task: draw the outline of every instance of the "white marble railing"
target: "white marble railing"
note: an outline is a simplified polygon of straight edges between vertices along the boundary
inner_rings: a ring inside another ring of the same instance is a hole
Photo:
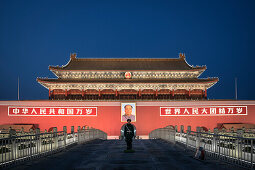
[[[27,160],[40,157],[46,155],[51,154],[63,150],[67,147],[74,144],[80,144],[91,140],[98,139],[107,139],[107,134],[99,129],[80,129],[75,133],[66,133],[66,131],[57,131],[54,128],[52,133],[37,133],[29,135],[17,136],[11,136],[7,138],[0,138],[0,168],[16,162],[21,161]]]
[[[246,138],[241,136],[243,136],[241,131],[239,131],[238,135],[232,135],[234,136],[229,135],[219,134],[217,130],[213,133],[200,132],[199,126],[196,131],[187,130],[186,134],[183,130],[179,132],[177,131],[177,127],[173,127],[171,128],[161,128],[153,130],[149,135],[149,139],[161,139],[166,140],[175,144],[177,142],[184,144],[185,148],[191,149],[195,151],[201,146],[205,151],[207,157],[208,156],[235,164],[237,164],[247,168],[251,168],[255,167],[255,138]]]

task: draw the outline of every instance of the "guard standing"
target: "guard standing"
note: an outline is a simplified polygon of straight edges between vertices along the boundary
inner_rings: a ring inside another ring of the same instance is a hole
[[[127,119],[127,123],[128,122],[125,126],[124,131],[125,140],[127,144],[127,150],[132,150],[132,140],[134,136],[134,127],[131,123],[131,119]]]

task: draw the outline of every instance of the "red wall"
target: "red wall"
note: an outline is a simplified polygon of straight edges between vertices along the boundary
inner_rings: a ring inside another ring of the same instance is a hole
[[[62,130],[63,126],[67,126],[69,132],[71,126],[75,126],[75,131],[77,130],[77,126],[83,126],[87,125],[105,131],[110,136],[119,136],[121,126],[125,123],[120,121],[121,117],[121,102],[94,102],[72,101],[0,101],[0,124],[12,124],[16,123],[37,124],[41,130],[48,129],[51,127],[58,127],[58,130]],[[255,101],[189,101],[185,102],[179,101],[161,102],[157,101],[153,102],[139,101],[136,104],[136,122],[132,123],[137,127],[137,135],[148,135],[150,131],[155,130],[153,129],[164,127],[168,125],[179,125],[177,126],[184,125],[186,129],[189,124],[194,131],[196,126],[204,126],[211,129],[217,126],[218,123],[251,123],[255,124]],[[88,106],[93,106],[98,108],[97,116],[93,117],[85,116],[44,116],[8,116],[8,106],[51,107],[62,107]],[[234,105],[243,106],[247,106],[248,111],[248,115],[236,116],[181,116],[160,116],[160,107],[164,106],[175,107],[187,107],[192,106],[196,107],[209,106],[236,106]]]

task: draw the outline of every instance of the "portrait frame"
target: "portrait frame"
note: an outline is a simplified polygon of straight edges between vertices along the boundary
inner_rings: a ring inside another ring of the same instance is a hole
[[[121,122],[127,122],[126,118],[124,117],[125,113],[125,106],[130,105],[132,106],[132,113],[131,113],[134,117],[134,119],[131,119],[131,122],[136,122],[136,103],[132,102],[124,102],[126,103],[121,103]]]

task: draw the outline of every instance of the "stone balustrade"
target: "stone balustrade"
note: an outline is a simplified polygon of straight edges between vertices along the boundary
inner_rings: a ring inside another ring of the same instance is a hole
[[[40,129],[31,130],[30,132],[23,132],[18,134],[12,129],[9,130],[9,133],[5,133],[1,135],[0,142],[0,167],[6,166],[12,163],[15,163],[19,161],[29,160],[35,158],[58,152],[72,145],[79,144],[89,141],[97,139],[101,139],[106,140],[107,138],[107,134],[99,129],[89,128],[85,128],[85,126],[81,129],[79,125],[77,132],[74,132],[74,126],[71,127],[71,133],[67,133],[67,128],[68,127],[64,126],[62,131],[59,131],[55,126],[51,132],[41,132]]]
[[[150,132],[149,137],[151,139],[162,139],[173,143],[177,142],[183,144],[187,148],[196,151],[200,146],[206,151],[206,155],[216,159],[219,159],[230,163],[239,165],[247,168],[251,168],[255,167],[255,141],[254,134],[244,129],[240,129],[235,132],[233,130],[232,132],[220,131],[216,128],[214,129],[213,133],[209,131],[203,132],[201,127],[196,127],[196,131],[192,131],[190,126],[188,126],[186,132],[184,132],[184,126],[181,126],[179,132],[177,126],[168,126],[168,127],[156,129]]]

